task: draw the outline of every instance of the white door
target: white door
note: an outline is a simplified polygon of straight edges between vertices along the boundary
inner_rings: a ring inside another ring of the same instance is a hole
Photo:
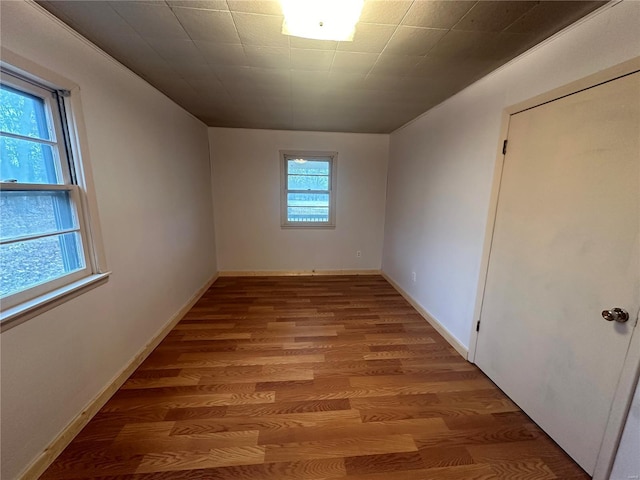
[[[615,391],[640,306],[640,73],[635,73],[511,116],[495,225],[475,357],[478,366],[567,452],[589,473],[593,473]],[[601,312],[615,307],[625,309],[631,317],[626,323],[605,320]]]

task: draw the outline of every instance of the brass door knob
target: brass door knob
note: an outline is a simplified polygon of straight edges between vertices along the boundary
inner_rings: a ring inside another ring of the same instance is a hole
[[[629,314],[624,310],[620,308],[616,307],[612,309],[602,311],[602,316],[605,320],[610,321],[614,321],[618,322],[623,323],[629,320]]]

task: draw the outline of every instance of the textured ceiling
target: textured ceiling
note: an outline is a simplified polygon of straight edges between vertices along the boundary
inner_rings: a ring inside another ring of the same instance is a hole
[[[366,2],[352,42],[319,41],[287,36],[281,33],[283,17],[278,1],[229,0],[75,1],[38,1],[41,5],[210,126],[277,129],[384,133],[391,132],[516,56],[605,3],[593,1],[501,1],[370,0]]]

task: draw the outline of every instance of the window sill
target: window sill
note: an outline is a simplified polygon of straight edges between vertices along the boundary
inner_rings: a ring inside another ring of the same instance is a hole
[[[12,328],[63,303],[105,283],[106,283],[111,272],[94,274],[31,300],[16,306],[0,312],[0,333]]]
[[[311,224],[285,224],[281,225],[281,229],[336,229],[335,224],[323,224],[319,225],[310,223]]]

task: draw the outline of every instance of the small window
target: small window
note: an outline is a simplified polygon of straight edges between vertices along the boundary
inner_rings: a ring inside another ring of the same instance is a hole
[[[83,193],[77,182],[76,171],[70,154],[69,135],[65,112],[65,97],[68,92],[54,90],[25,78],[18,77],[3,69],[0,84],[0,300],[5,311],[93,274],[90,258],[90,245],[81,200]]]
[[[301,152],[281,151],[282,178],[281,213],[283,227],[321,227],[330,228],[335,226],[335,197],[337,152]]]

